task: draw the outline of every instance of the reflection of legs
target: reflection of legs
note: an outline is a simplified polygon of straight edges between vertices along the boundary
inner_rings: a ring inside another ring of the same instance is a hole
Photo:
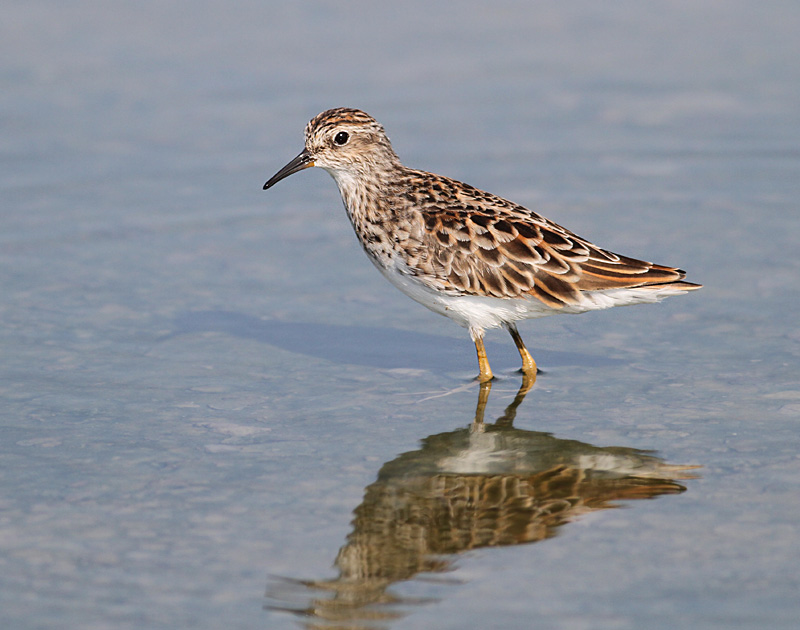
[[[515,398],[514,402],[517,406],[524,398],[535,383],[537,378],[536,372],[532,373],[533,374],[525,373],[523,376],[521,385],[519,390]]]
[[[487,382],[492,380],[493,376],[491,368],[488,361],[483,341],[483,330],[470,328],[470,333],[475,344],[479,363],[479,382]]]
[[[511,427],[515,418],[517,409],[533,386],[536,381],[536,375],[534,371],[534,374],[524,373],[520,387],[514,399],[505,410],[502,416],[496,420],[495,425],[499,427]]]
[[[534,381],[537,371],[537,367],[533,358],[527,349],[518,331],[516,325],[512,322],[510,322],[505,325],[516,345],[522,360],[522,372],[526,375],[530,375],[534,376]]]
[[[485,409],[488,401],[492,386],[492,382],[489,380],[480,383],[479,396],[474,419],[473,427],[483,426]]]
[[[498,427],[511,427],[515,417],[517,409],[533,386],[536,380],[535,374],[524,374],[522,380],[520,387],[514,399],[505,410],[502,416],[498,418],[495,424]],[[479,395],[475,415],[474,421],[472,425],[472,431],[480,432],[485,431],[484,418],[485,412],[492,386],[492,381],[482,381],[480,385]]]

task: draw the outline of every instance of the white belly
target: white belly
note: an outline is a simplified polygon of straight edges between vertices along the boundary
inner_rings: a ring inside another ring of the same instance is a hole
[[[386,278],[401,291],[419,303],[433,311],[449,318],[465,328],[474,328],[487,329],[500,327],[505,323],[545,316],[557,312],[535,299],[500,298],[477,296],[450,295],[442,291],[438,291],[424,284],[416,277],[403,272],[396,267],[386,268],[376,265]]]

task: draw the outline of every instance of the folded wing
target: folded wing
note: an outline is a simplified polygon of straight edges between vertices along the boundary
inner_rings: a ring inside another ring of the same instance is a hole
[[[441,287],[456,294],[485,295],[500,298],[517,298],[529,295],[554,308],[581,303],[581,292],[631,288],[664,288],[668,286],[681,290],[691,290],[701,286],[682,281],[686,274],[682,270],[622,256],[600,248],[566,229],[523,207],[475,188],[436,176],[440,181],[435,194],[413,201],[423,212],[423,236],[429,256],[424,265]],[[439,204],[442,192],[450,198]]]

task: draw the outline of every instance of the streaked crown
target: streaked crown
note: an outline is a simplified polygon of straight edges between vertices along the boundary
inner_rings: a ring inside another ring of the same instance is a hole
[[[305,147],[316,165],[332,172],[371,169],[382,166],[391,167],[399,164],[399,160],[394,151],[382,125],[369,115],[361,110],[349,108],[335,108],[320,113],[309,122],[305,131]]]

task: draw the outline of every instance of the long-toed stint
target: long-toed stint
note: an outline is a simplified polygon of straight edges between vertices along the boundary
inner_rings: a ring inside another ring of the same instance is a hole
[[[382,126],[364,111],[337,107],[318,114],[305,128],[305,149],[264,184],[265,190],[293,173],[317,165],[334,177],[357,237],[372,262],[392,284],[417,302],[467,328],[476,347],[482,383],[493,378],[483,342],[484,330],[503,326],[509,331],[521,355],[523,374],[536,375],[536,364],[517,330],[516,321],[563,313],[577,313],[633,304],[650,303],[703,286],[683,281],[685,271],[619,255],[599,247],[521,205],[447,177],[405,167],[395,153]]]

